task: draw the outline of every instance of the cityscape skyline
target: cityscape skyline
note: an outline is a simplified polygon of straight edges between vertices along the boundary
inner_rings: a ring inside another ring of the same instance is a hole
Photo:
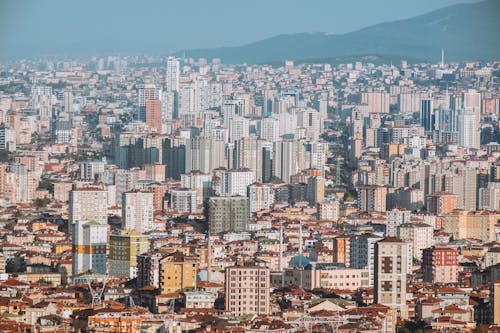
[[[500,43],[500,0],[460,3],[453,0],[413,1],[405,6],[393,0],[239,2],[226,0],[196,2],[30,1],[0,4],[8,11],[7,20],[0,20],[0,50],[40,52],[43,48],[53,55],[0,59],[0,333],[482,333],[500,333]],[[290,33],[231,47],[162,51],[167,43],[210,44],[216,39],[244,43],[249,37],[286,31]],[[335,26],[347,30],[371,23],[360,30],[340,34],[300,32],[306,27],[324,27],[342,15]],[[373,24],[387,16],[400,20]],[[123,46],[123,54],[103,51],[108,50]]]

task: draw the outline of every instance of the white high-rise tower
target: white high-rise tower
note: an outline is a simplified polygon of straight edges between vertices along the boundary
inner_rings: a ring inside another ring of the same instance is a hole
[[[166,87],[167,91],[178,91],[179,89],[180,64],[179,60],[174,57],[168,57],[167,61],[166,78]]]

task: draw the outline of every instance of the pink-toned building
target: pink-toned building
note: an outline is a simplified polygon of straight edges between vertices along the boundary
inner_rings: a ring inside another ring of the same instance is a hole
[[[254,266],[234,266],[226,268],[225,283],[225,309],[234,315],[239,316],[247,314],[268,315],[270,308],[270,273],[269,268]]]
[[[423,250],[423,258],[422,267],[424,276],[423,278],[425,282],[436,283],[454,283],[458,281],[458,272],[459,268],[458,261],[458,251],[457,249],[445,246],[434,246]]]
[[[436,215],[443,215],[451,212],[457,208],[457,195],[451,193],[441,192],[437,192],[439,193],[434,193],[427,196],[427,209],[429,213]]]

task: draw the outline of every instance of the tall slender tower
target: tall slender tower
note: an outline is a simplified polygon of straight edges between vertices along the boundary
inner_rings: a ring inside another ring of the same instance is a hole
[[[441,68],[444,68],[445,67],[444,60],[444,48],[442,48],[441,57]]]
[[[168,57],[167,61],[166,78],[166,88],[168,92],[175,91],[175,92],[179,91],[179,84],[180,68],[180,64],[179,60],[174,57]]]

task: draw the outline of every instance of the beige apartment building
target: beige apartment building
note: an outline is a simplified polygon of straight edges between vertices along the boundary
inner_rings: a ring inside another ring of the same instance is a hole
[[[270,307],[270,273],[269,268],[256,266],[235,266],[226,268],[225,283],[225,307],[227,311],[236,316],[240,316],[248,314],[268,315]]]

